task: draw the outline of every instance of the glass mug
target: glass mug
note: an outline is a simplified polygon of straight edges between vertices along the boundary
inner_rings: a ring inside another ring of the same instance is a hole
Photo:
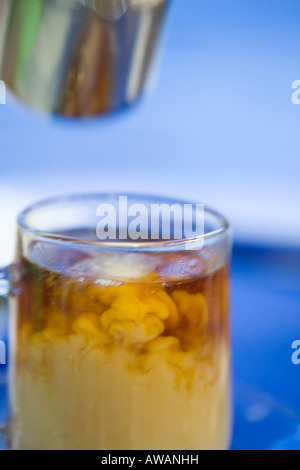
[[[10,293],[10,354],[9,393],[10,411],[5,433],[8,449],[21,449],[174,450],[228,449],[230,443],[231,429],[231,388],[229,322],[229,269],[231,246],[230,228],[226,219],[215,211],[205,208],[205,231],[201,239],[114,240],[99,240],[96,235],[98,204],[117,204],[118,195],[102,194],[59,198],[36,204],[21,214],[18,220],[18,238],[17,255],[6,283]],[[184,206],[185,202],[162,198],[131,195],[128,201],[146,205],[152,203]]]
[[[106,114],[132,104],[139,98],[147,83],[158,46],[169,0],[0,0],[0,77],[18,98],[32,107],[44,112],[73,117],[89,116]]]

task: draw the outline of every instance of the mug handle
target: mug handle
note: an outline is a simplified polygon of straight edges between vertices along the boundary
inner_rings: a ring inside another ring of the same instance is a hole
[[[10,267],[6,267],[4,268],[0,268],[0,298],[5,298],[8,296],[10,287]],[[0,423],[0,450],[5,450],[5,434],[7,423]],[[4,342],[0,339],[0,364],[5,366],[6,362],[6,346]],[[1,318],[1,312],[0,315]]]

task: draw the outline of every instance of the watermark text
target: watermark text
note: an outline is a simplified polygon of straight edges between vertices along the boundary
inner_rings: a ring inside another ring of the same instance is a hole
[[[100,461],[101,465],[124,465],[130,468],[143,464],[144,465],[199,465],[200,460],[200,456],[197,454],[187,454],[189,453],[182,454],[178,452],[174,452],[171,454],[163,453],[159,454],[155,453],[149,454],[143,456],[139,454],[135,456],[125,456],[127,457],[117,456],[112,454],[108,454],[108,456],[102,457]]]
[[[5,105],[6,103],[6,86],[4,82],[0,80],[0,105]]]
[[[137,203],[129,204],[127,196],[119,196],[118,200],[114,203],[104,203],[99,205],[96,212],[96,216],[100,218],[96,228],[96,233],[99,240],[188,240],[197,238],[201,243],[201,238],[204,234],[204,204],[181,204],[177,203],[169,204],[165,203],[159,204],[156,203],[148,204]]]
[[[0,365],[6,365],[6,345],[3,340],[2,342],[0,339]]]
[[[292,84],[292,89],[295,90],[292,94],[292,103],[295,105],[299,105],[300,103],[300,80],[295,80]]]
[[[292,355],[292,363],[295,365],[300,365],[300,340],[297,340],[292,343],[292,348],[294,351]]]

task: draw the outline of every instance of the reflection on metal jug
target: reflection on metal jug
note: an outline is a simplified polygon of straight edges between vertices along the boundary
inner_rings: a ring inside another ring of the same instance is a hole
[[[31,106],[43,111],[70,116],[88,116],[108,113],[135,102],[144,89],[155,53],[165,15],[168,0],[0,0],[0,77],[17,97]]]

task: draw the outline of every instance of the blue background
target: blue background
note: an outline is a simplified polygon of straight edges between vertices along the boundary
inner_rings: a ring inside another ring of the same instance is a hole
[[[22,207],[38,199],[62,193],[82,191],[129,190],[180,196],[211,204],[224,212],[232,222],[235,235],[232,277],[232,333],[234,349],[235,419],[233,448],[297,448],[300,441],[300,368],[291,363],[292,342],[300,338],[300,191],[299,186],[300,164],[299,152],[300,108],[292,103],[292,81],[300,79],[300,1],[292,0],[174,0],[170,10],[156,84],[133,110],[107,118],[76,122],[38,115],[17,103],[8,95],[7,106],[0,106],[0,265],[9,262],[12,256],[15,215]],[[2,390],[3,367],[0,371],[0,390]]]

